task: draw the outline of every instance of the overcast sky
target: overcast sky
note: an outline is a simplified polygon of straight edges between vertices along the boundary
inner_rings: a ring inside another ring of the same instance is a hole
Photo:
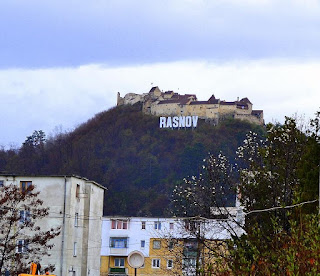
[[[144,0],[66,0],[45,1],[41,0],[0,0],[0,72],[1,126],[0,145],[19,145],[35,130],[44,130],[47,134],[54,133],[54,129],[70,130],[89,119],[97,113],[115,106],[117,91],[123,96],[128,92],[143,93],[149,91],[153,84],[164,90],[173,90],[180,93],[196,93],[199,100],[207,100],[212,94],[223,100],[231,101],[248,96],[255,109],[263,109],[266,122],[278,121],[283,122],[284,117],[297,113],[309,119],[320,107],[320,0]]]

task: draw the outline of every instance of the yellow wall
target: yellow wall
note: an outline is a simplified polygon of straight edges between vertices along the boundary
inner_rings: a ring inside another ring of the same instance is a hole
[[[172,249],[169,248],[169,239],[164,239],[152,238],[150,239],[149,258],[147,265],[146,263],[146,268],[148,275],[182,275],[181,268],[182,245],[181,241],[174,242]],[[160,259],[160,268],[152,268],[152,259]],[[160,241],[160,249],[153,248],[154,241]],[[174,266],[170,269],[167,268],[167,264],[168,260],[172,260]]]
[[[150,240],[149,257],[145,258],[145,264],[143,268],[137,269],[137,275],[142,276],[162,275],[165,276],[182,276],[182,263],[184,242],[181,240],[171,240],[174,244],[172,249],[168,249],[169,239],[164,239],[152,238]],[[214,274],[218,266],[220,271],[224,268],[227,269],[226,259],[220,256],[228,254],[226,247],[226,243],[222,241],[206,241],[206,246],[202,245],[200,250],[203,260],[206,265],[205,269],[210,271]],[[109,268],[114,266],[114,258],[125,258],[125,265],[128,275],[133,276],[134,274],[134,269],[129,266],[126,256],[101,256],[101,276],[108,276]],[[160,268],[152,268],[152,259],[160,259]],[[167,260],[173,260],[173,268],[168,270],[167,266]],[[160,241],[160,249],[153,248],[153,241]],[[217,254],[213,254],[214,251]]]

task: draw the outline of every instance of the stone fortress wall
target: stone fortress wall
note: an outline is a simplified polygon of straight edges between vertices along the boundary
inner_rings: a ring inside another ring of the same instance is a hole
[[[130,93],[127,94],[123,97],[121,97],[119,91],[117,97],[117,105],[132,105],[139,102],[142,103],[142,111],[145,113],[160,116],[197,116],[201,119],[204,119],[214,124],[218,124],[220,120],[231,117],[236,119],[245,120],[255,124],[264,125],[263,110],[252,110],[252,104],[248,98],[237,99],[236,101],[228,102],[218,99],[213,95],[206,101],[198,101],[196,95],[190,94],[181,95],[172,91],[162,92],[158,87],[154,87],[147,93],[140,94]]]

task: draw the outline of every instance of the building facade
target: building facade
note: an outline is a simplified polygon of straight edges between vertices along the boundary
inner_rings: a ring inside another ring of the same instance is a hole
[[[128,259],[129,254],[137,251],[144,255],[144,265],[137,269],[137,275],[180,275],[191,276],[195,274],[198,264],[205,263],[210,263],[214,266],[218,264],[222,265],[224,260],[219,260],[216,258],[226,252],[226,246],[225,241],[231,238],[230,233],[237,232],[240,236],[242,231],[237,222],[237,216],[231,219],[223,220],[192,218],[156,218],[134,217],[104,217],[102,224],[101,270],[101,276],[121,276],[134,275],[134,269],[129,266]],[[213,256],[212,251],[209,252],[208,247],[220,254]]]
[[[260,125],[264,125],[263,110],[252,110],[252,104],[248,98],[243,98],[239,100],[239,98],[235,101],[228,102],[217,98],[213,95],[206,101],[198,101],[195,94],[188,94],[182,95],[172,91],[162,92],[158,87],[154,87],[147,93],[140,94],[128,93],[122,98],[118,92],[117,101],[117,105],[125,105],[129,104],[142,103],[142,111],[145,113],[160,116],[197,116],[201,119],[204,119],[213,123],[214,124],[218,124],[220,120],[231,117],[235,119],[243,120]]]
[[[42,231],[52,228],[61,227],[61,234],[49,242],[55,245],[49,252],[51,256],[42,258],[41,263],[42,268],[46,267],[50,264],[55,264],[55,270],[53,274],[67,276],[95,276],[100,275],[101,227],[101,222],[103,211],[104,187],[93,181],[77,176],[36,176],[6,175],[2,174],[0,177],[0,185],[6,185],[13,184],[21,187],[31,185],[35,186],[35,191],[39,191],[39,198],[44,201],[43,207],[49,207],[49,215],[41,220],[36,222]],[[24,235],[28,234],[21,231],[21,238],[22,242]]]

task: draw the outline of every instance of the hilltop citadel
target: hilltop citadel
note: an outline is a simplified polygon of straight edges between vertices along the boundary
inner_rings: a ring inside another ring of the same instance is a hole
[[[121,97],[119,91],[117,97],[117,105],[132,105],[139,102],[142,103],[142,111],[145,113],[160,116],[197,116],[201,119],[204,119],[214,124],[218,124],[220,120],[231,117],[236,119],[245,120],[255,124],[264,125],[263,110],[252,110],[252,104],[248,98],[237,99],[236,101],[229,102],[218,99],[213,95],[206,101],[198,101],[195,94],[189,94],[181,95],[172,91],[162,92],[158,87],[154,87],[147,93],[140,94],[130,93],[127,94],[123,97]]]

